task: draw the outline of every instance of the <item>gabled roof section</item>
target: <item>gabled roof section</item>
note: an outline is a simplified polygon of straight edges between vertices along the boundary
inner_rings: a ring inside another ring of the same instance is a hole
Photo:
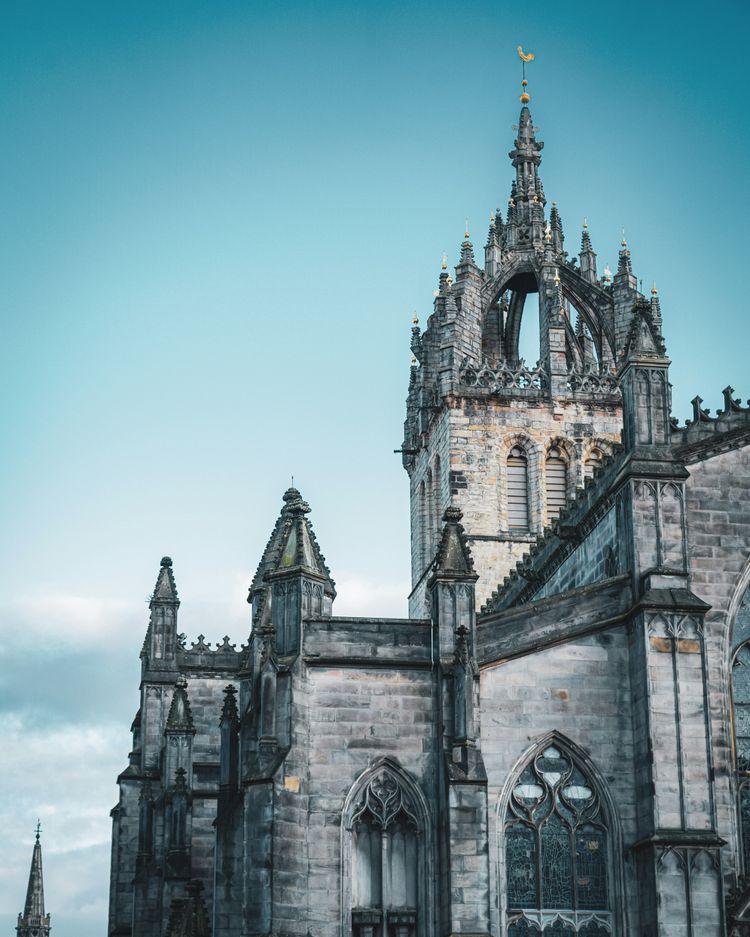
[[[636,304],[633,309],[631,322],[624,349],[624,358],[633,357],[664,357],[666,353],[665,343],[653,314],[651,304],[644,301]]]
[[[316,539],[311,525],[306,515],[310,512],[310,507],[296,488],[289,488],[283,495],[284,506],[275,525],[251,584],[248,601],[252,601],[253,595],[267,586],[267,577],[274,573],[295,569],[308,570],[324,578],[326,594],[336,597],[335,586]]]
[[[432,578],[448,577],[453,578],[469,578],[478,579],[473,562],[465,531],[460,522],[463,516],[461,510],[456,507],[448,507],[443,514],[444,526],[433,567]]]
[[[172,559],[169,557],[163,557],[160,564],[160,568],[155,587],[151,597],[151,606],[155,603],[166,603],[179,605],[179,600],[172,569]]]

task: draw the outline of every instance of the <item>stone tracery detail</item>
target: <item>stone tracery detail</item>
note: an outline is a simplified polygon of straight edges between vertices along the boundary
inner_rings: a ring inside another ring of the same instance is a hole
[[[536,754],[522,772],[511,793],[505,816],[505,854],[508,937],[524,937],[535,934],[545,937],[577,937],[581,935],[609,935],[611,931],[611,912],[609,890],[608,830],[599,796],[585,774],[559,746],[551,744]]]

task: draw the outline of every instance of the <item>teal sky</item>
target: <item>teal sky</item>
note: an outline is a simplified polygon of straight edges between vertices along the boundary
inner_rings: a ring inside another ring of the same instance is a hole
[[[116,802],[115,776],[126,762],[149,594],[163,553],[174,557],[183,631],[241,641],[248,631],[245,592],[292,475],[313,509],[312,520],[339,589],[335,612],[403,614],[408,586],[408,487],[399,459],[413,311],[427,319],[444,250],[455,264],[466,218],[480,256],[490,211],[508,202],[520,73],[516,44],[538,54],[529,70],[532,112],[545,146],[541,171],[547,197],[558,202],[571,254],[577,251],[584,216],[601,266],[615,266],[623,226],[644,288],[659,285],[677,414],[683,420],[697,392],[715,409],[727,384],[750,397],[747,362],[748,84],[746,43],[750,13],[746,2],[682,3],[505,2],[309,3],[202,2],[52,3],[6,0],[0,8],[0,314],[0,440],[0,707],[5,765],[0,771],[0,926],[8,932],[23,902],[36,818],[42,816],[48,903],[56,937],[91,937],[105,933],[110,807]]]

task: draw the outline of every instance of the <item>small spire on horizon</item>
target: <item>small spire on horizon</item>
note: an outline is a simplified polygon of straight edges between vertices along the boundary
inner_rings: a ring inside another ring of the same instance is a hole
[[[35,831],[36,841],[39,842],[40,838],[40,833],[42,832],[40,819],[38,817],[38,819]]]

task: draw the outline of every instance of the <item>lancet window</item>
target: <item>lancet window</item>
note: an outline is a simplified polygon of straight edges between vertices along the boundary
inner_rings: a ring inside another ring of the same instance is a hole
[[[351,834],[351,924],[353,937],[415,937],[418,933],[418,916],[420,905],[420,853],[424,839],[420,811],[398,777],[387,768],[383,768],[370,779],[354,802],[347,825]]]
[[[546,502],[546,520],[549,525],[559,514],[567,501],[567,463],[561,449],[553,445],[548,451],[545,466]]]
[[[746,876],[750,871],[750,587],[748,587],[741,600],[734,623],[732,637],[733,651],[731,677],[734,751],[737,786],[739,831],[742,867]]]
[[[596,469],[602,466],[604,456],[602,450],[594,446],[589,452],[586,457],[584,464],[584,478],[592,478]]]
[[[506,918],[508,937],[609,937],[612,933],[612,910],[610,900],[609,835],[602,805],[593,785],[585,774],[561,748],[553,744],[538,752],[521,774],[511,793],[505,820]]]
[[[508,525],[511,530],[526,532],[529,528],[528,462],[525,450],[519,446],[514,446],[510,451],[507,458],[507,497]]]

